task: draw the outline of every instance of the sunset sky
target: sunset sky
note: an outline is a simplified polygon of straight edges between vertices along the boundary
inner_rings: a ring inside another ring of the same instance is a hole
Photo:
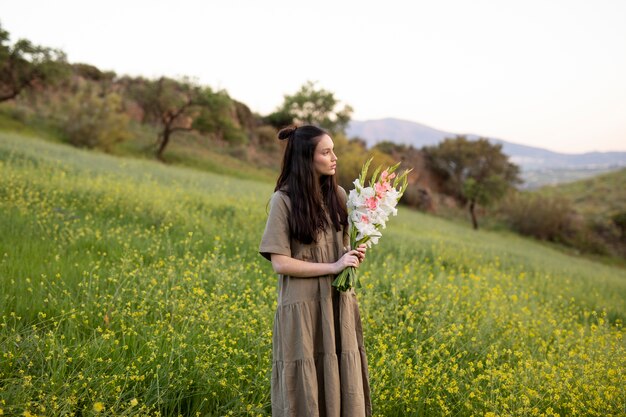
[[[293,93],[307,80],[318,81],[319,86],[334,92],[336,97],[354,108],[353,119],[361,120],[392,117],[410,120],[449,132],[472,133],[563,152],[626,150],[626,0],[537,0],[343,1],[233,0],[189,1],[135,0],[98,2],[59,0],[3,0],[0,4],[0,22],[12,39],[27,38],[38,44],[64,49],[70,62],[84,62],[122,74],[149,76],[191,76],[216,89],[222,88],[260,114],[267,114],[281,104],[284,95]]]

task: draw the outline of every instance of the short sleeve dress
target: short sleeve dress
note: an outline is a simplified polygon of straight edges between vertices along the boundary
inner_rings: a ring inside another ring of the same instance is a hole
[[[278,275],[278,301],[273,330],[273,360],[271,380],[272,415],[300,417],[310,416],[347,417],[371,416],[371,406],[367,360],[363,343],[362,326],[355,291],[339,292],[331,284],[335,277],[331,275],[307,278]],[[290,211],[290,199],[283,191],[276,191],[271,198],[269,214],[259,251],[268,261],[271,253],[289,256],[303,261],[327,263],[336,262],[348,249],[349,242],[347,230],[336,231],[331,224],[312,244],[304,244],[290,237],[288,218]],[[345,189],[339,188],[340,198],[346,201]]]

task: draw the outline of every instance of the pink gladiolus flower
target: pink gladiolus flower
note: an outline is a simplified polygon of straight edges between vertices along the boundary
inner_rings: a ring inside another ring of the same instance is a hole
[[[376,183],[374,186],[377,198],[382,198],[386,192],[390,190],[391,186],[389,182],[386,182],[382,183]]]
[[[366,215],[362,215],[361,218],[361,222],[368,224],[369,222],[369,220],[367,216]]]
[[[393,173],[390,175],[389,175],[387,170],[384,170],[381,175],[381,176],[380,180],[383,182],[387,182],[391,180],[397,176],[395,175],[397,174]]]
[[[367,206],[369,210],[375,210],[378,204],[378,199],[375,197],[370,197],[365,200],[366,206]]]

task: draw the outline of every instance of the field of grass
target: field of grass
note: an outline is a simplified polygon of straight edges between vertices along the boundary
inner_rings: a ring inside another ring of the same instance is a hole
[[[276,297],[276,280],[269,263],[257,254],[272,184],[85,151],[16,134],[0,133],[0,408],[0,415],[54,415],[267,416],[270,412],[271,331]],[[626,347],[623,324],[626,314],[626,270],[563,254],[510,233],[481,231],[402,208],[398,217],[391,220],[379,245],[371,250],[360,272],[364,286],[358,293],[370,368],[374,413],[378,416],[472,415],[479,416],[626,416]]]

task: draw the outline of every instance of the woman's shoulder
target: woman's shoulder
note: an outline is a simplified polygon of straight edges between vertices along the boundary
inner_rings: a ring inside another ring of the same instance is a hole
[[[344,188],[338,185],[337,188],[337,193],[339,197],[344,203],[347,202],[347,194]]]
[[[270,202],[271,205],[280,204],[284,204],[288,206],[290,205],[290,200],[286,190],[282,189],[274,191],[274,192],[271,197]]]
[[[288,192],[286,188],[280,188],[282,189],[275,190],[272,195],[272,198],[276,198],[287,199],[289,198]]]

